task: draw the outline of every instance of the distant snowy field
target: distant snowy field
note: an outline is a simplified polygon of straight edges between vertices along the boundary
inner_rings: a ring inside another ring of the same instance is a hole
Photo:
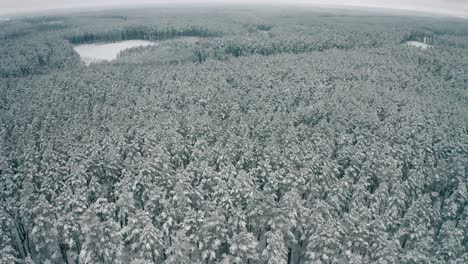
[[[426,44],[422,42],[416,41],[408,41],[404,43],[407,45],[412,46],[414,46],[420,48],[425,49],[433,47],[432,45]]]
[[[96,44],[83,44],[75,46],[74,48],[79,54],[82,60],[86,65],[90,65],[92,63],[96,63],[106,61],[110,61],[115,60],[120,52],[126,49],[143,46],[147,46],[156,45],[156,43],[148,41],[138,40],[128,40],[114,43]]]

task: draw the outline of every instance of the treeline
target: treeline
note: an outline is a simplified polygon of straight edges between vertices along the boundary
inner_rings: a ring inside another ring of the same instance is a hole
[[[249,30],[247,31],[251,33],[258,31],[262,31],[265,32],[270,31],[273,27],[273,25],[267,24],[245,24],[244,27],[245,27]]]
[[[162,40],[180,37],[210,37],[221,36],[221,32],[211,32],[206,28],[191,26],[179,28],[164,28],[144,26],[139,25],[124,28],[120,30],[116,29],[108,31],[100,32],[99,31],[91,32],[86,31],[84,32],[75,32],[65,37],[72,43],[76,44],[92,42],[106,42],[137,39],[148,40]]]
[[[210,58],[224,60],[230,57],[235,57],[247,56],[255,54],[268,55],[283,53],[299,53],[315,51],[321,51],[333,48],[344,49],[353,47],[353,44],[346,41],[346,37],[329,39],[323,38],[310,38],[310,39],[298,37],[272,38],[254,35],[254,36],[242,38],[234,38],[230,39],[226,38],[211,39],[200,43],[193,51],[196,61],[202,62]]]
[[[336,49],[367,48],[371,48],[386,45],[377,35],[370,38],[364,38],[362,33],[353,34],[341,32],[337,32],[331,29],[326,29],[320,34],[287,34],[284,32],[272,32],[268,35],[262,34],[249,34],[242,37],[237,36],[220,38],[212,38],[200,41],[200,44],[194,48],[193,53],[195,61],[202,62],[208,59],[212,59],[225,60],[231,57],[237,58],[238,57],[258,54],[266,56],[274,54],[289,53],[297,54],[307,52],[322,51],[330,49]]]
[[[433,44],[435,35],[433,32],[429,31],[414,31],[404,35],[402,38],[402,44],[403,42],[412,41],[416,41],[421,42],[427,44]]]
[[[10,40],[24,36],[28,35],[32,37],[38,33],[46,34],[52,31],[60,31],[64,30],[69,26],[66,22],[66,18],[62,17],[35,17],[33,18],[15,19],[8,21],[0,22],[0,40]]]

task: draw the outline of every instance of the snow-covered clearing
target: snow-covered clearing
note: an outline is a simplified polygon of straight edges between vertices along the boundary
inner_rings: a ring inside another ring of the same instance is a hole
[[[81,44],[74,47],[74,48],[79,54],[82,60],[86,65],[90,65],[92,63],[96,63],[106,61],[110,61],[115,60],[120,52],[126,49],[142,46],[156,45],[158,43],[148,41],[140,40],[129,40],[125,41],[111,43],[105,43]]]
[[[406,45],[413,46],[423,49],[425,49],[433,47],[433,46],[422,42],[416,41],[409,41],[405,42]]]

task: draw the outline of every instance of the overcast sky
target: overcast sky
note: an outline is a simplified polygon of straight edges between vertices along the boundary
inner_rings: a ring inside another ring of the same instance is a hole
[[[302,5],[315,4],[345,6],[354,6],[377,7],[412,10],[468,17],[468,0],[0,0],[0,14],[14,14],[52,9],[75,8],[81,8],[97,6],[115,6],[149,4],[183,4],[188,3],[192,4],[205,3],[214,3],[218,4],[227,3],[234,3],[238,4],[242,3],[255,4],[291,4]]]

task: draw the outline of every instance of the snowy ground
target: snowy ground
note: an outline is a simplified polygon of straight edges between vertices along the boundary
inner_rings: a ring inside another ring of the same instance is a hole
[[[413,46],[424,49],[431,48],[432,46],[433,45],[426,44],[422,42],[414,41],[408,41],[404,44],[408,45]]]
[[[114,43],[96,44],[83,44],[75,46],[74,48],[79,54],[83,62],[87,65],[94,63],[105,61],[110,61],[115,60],[120,52],[126,49],[142,46],[156,45],[156,43],[148,41],[138,40],[128,40]]]

